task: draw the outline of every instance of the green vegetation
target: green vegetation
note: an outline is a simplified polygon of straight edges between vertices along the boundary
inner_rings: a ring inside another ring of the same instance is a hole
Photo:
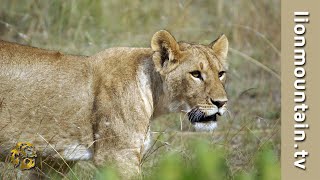
[[[229,112],[226,116],[219,119],[219,126],[217,130],[211,133],[190,132],[192,129],[182,113],[166,115],[152,122],[153,136],[155,143],[142,161],[142,178],[151,179],[218,179],[224,178],[237,180],[250,179],[279,179],[280,139],[280,82],[278,78],[280,73],[280,0],[261,0],[257,1],[239,0],[204,0],[198,1],[192,0],[164,1],[132,0],[77,0],[64,1],[36,0],[25,1],[9,0],[1,0],[0,13],[0,39],[17,42],[34,46],[61,51],[66,53],[75,54],[91,55],[106,48],[118,46],[124,46],[149,47],[152,34],[160,29],[167,29],[179,40],[203,43],[209,43],[222,33],[228,37],[231,49],[228,58],[230,65],[227,74],[227,90],[229,97]],[[88,165],[82,165],[73,167],[76,176],[80,179],[86,179],[88,172],[92,172]],[[73,179],[72,174],[63,172],[60,166],[54,169],[49,169],[48,174],[53,177],[62,177]],[[108,170],[98,177],[104,178],[115,179],[116,172]],[[206,144],[189,145],[192,140],[199,139],[206,140]]]
[[[189,148],[189,153],[193,155],[186,159],[181,153],[175,152],[171,152],[163,156],[159,162],[155,165],[156,170],[152,172],[152,173],[144,179],[159,180],[165,179],[168,180],[192,180],[196,179],[215,180],[227,179],[244,180],[280,180],[280,164],[270,146],[267,146],[260,151],[254,158],[255,169],[249,172],[239,171],[233,174],[231,172],[227,164],[225,150],[220,148],[214,147],[207,142],[200,141],[198,140],[191,144]],[[119,179],[116,173],[108,169],[98,176],[98,179]]]

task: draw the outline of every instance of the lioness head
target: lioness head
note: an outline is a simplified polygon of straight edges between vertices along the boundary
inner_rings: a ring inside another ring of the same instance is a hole
[[[216,126],[217,115],[223,115],[227,109],[226,105],[228,100],[224,86],[226,79],[227,62],[226,58],[228,50],[228,41],[225,35],[222,35],[217,39],[208,45],[192,44],[181,42],[177,42],[173,36],[168,32],[163,30],[154,34],[151,41],[151,47],[154,52],[153,59],[156,69],[160,74],[163,80],[163,88],[169,103],[169,109],[173,112],[183,111],[187,112],[189,120],[197,130],[209,131],[213,130]]]

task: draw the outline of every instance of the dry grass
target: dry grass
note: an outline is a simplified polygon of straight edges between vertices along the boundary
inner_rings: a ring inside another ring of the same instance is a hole
[[[181,114],[172,114],[161,117],[153,122],[154,139],[158,139],[148,158],[144,158],[143,169],[146,177],[158,159],[164,152],[177,151],[189,156],[185,143],[194,137],[200,137],[226,149],[227,153],[227,162],[233,173],[240,171],[248,171],[253,169],[252,158],[267,143],[271,143],[274,150],[280,157],[280,5],[280,1],[276,0],[246,1],[248,0],[230,1],[217,0],[213,1],[205,0],[199,1],[189,0],[165,1],[129,0],[111,0],[107,1],[97,0],[65,1],[33,0],[29,1],[1,0],[0,15],[0,39],[17,42],[39,47],[58,50],[73,54],[91,55],[105,48],[117,46],[149,46],[152,34],[160,29],[166,29],[172,32],[178,40],[185,40],[193,42],[209,43],[222,33],[226,34],[230,42],[231,49],[229,54],[230,68],[228,75],[227,89],[229,96],[229,115],[220,119],[218,129],[212,133],[198,133],[184,131],[189,128],[186,121],[182,121],[183,127],[181,131]],[[77,171],[76,175],[81,176],[81,171]]]

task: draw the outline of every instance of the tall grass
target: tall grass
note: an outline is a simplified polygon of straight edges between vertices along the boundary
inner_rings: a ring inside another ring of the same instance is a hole
[[[239,0],[235,1],[211,0],[181,0],[173,1],[167,0],[159,1],[137,0],[77,0],[62,1],[38,0],[23,1],[13,0],[0,0],[0,39],[61,51],[66,53],[75,54],[91,55],[106,48],[117,46],[137,46],[149,47],[150,39],[154,33],[160,29],[167,29],[179,40],[202,43],[210,43],[218,36],[223,33],[228,37],[231,49],[228,58],[230,64],[226,89],[229,97],[229,115],[220,119],[218,129],[212,133],[199,133],[185,131],[190,129],[187,121],[182,118],[183,114],[172,114],[161,117],[152,122],[153,137],[157,140],[150,153],[143,163],[143,177],[150,178],[158,170],[165,172],[171,164],[172,158],[162,161],[160,157],[166,154],[177,153],[183,157],[176,162],[184,161],[188,162],[188,142],[196,136],[206,140],[215,147],[223,149],[223,161],[229,171],[227,176],[232,179],[243,178],[254,179],[258,176],[252,174],[256,173],[272,174],[275,169],[268,169],[269,164],[268,159],[279,161],[280,151],[280,82],[278,78],[280,74],[280,0],[263,0],[257,1]],[[256,158],[267,145],[272,156],[268,154],[262,156],[258,164]],[[85,174],[80,170],[74,173],[81,178]],[[265,170],[258,168],[266,163]],[[181,173],[188,173],[183,170],[176,170]],[[195,159],[201,158],[199,153]],[[200,168],[199,173],[206,170]],[[164,163],[164,168],[160,165]],[[193,169],[185,168],[189,171]]]

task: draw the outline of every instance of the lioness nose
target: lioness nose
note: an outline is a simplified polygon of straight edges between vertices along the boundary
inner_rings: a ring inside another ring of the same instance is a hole
[[[215,101],[211,99],[211,102],[219,108],[223,106],[227,101]]]

